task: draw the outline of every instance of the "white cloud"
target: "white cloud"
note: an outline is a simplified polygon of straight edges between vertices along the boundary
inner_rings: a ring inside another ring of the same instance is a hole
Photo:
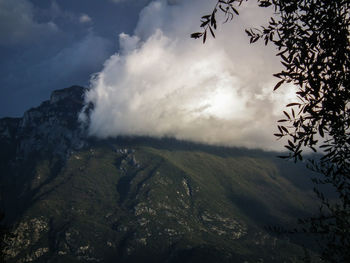
[[[205,2],[198,0],[169,2],[160,0],[150,3],[141,13],[138,25],[133,36],[120,34],[121,53],[114,55],[105,62],[103,70],[95,76],[91,83],[91,89],[86,95],[86,101],[95,103],[95,108],[90,117],[90,134],[100,137],[111,137],[119,135],[145,135],[161,137],[166,136],[213,144],[236,146],[243,146],[251,148],[280,149],[274,138],[273,133],[283,105],[290,100],[291,94],[273,94],[272,89],[276,81],[271,74],[279,70],[279,63],[276,59],[272,50],[259,45],[251,46],[243,30],[247,26],[251,26],[252,20],[259,25],[269,14],[250,5],[243,9],[240,17],[231,24],[221,25],[216,40],[209,39],[204,46],[200,41],[188,38],[190,34],[198,29],[199,17],[212,8],[210,1]]]

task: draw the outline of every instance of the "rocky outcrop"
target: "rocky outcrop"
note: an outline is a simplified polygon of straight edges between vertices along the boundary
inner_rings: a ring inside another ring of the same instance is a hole
[[[54,178],[72,153],[87,144],[86,130],[79,121],[78,116],[84,105],[84,98],[85,88],[77,86],[72,87],[52,92],[50,100],[42,102],[38,107],[32,108],[25,112],[22,118],[4,118],[0,119],[0,209],[6,210],[6,216],[5,220],[13,221],[25,208],[31,205],[34,197],[44,185]],[[39,171],[36,167],[40,160],[45,160],[49,163],[46,171]]]
[[[0,119],[0,140],[16,144],[16,158],[23,159],[27,158],[29,154],[35,153],[48,154],[62,158],[66,158],[67,154],[72,150],[81,148],[85,143],[86,132],[78,120],[78,115],[84,104],[84,97],[85,88],[77,86],[59,90],[53,92],[49,101],[44,101],[39,107],[33,108],[25,112],[22,118],[6,118]]]
[[[48,230],[49,225],[46,219],[42,217],[38,218],[34,218],[29,220],[23,220],[17,227],[10,235],[5,236],[5,244],[7,245],[3,252],[5,256],[5,260],[17,257],[22,251],[27,251],[26,249],[33,244],[37,243]],[[49,247],[39,247],[34,251],[30,253],[24,253],[21,258],[18,262],[31,262],[36,260],[43,255],[49,251]]]

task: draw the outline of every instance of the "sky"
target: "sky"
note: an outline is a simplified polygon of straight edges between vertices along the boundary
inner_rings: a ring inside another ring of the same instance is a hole
[[[6,116],[17,117],[22,116],[24,111],[31,107],[39,105],[43,100],[47,100],[53,90],[65,88],[74,84],[88,86],[91,74],[97,72],[102,69],[104,61],[119,49],[118,35],[122,32],[131,33],[136,25],[140,10],[147,4],[147,0],[124,1],[108,0],[0,0],[0,117]]]
[[[80,115],[82,121],[90,120],[89,131],[91,135],[102,138],[124,135],[143,135],[159,137],[172,137],[204,143],[272,150],[281,149],[281,143],[277,142],[273,135],[276,130],[276,121],[281,117],[283,106],[293,100],[293,87],[287,87],[278,92],[271,91],[278,80],[271,76],[281,69],[273,47],[266,47],[261,43],[251,45],[243,29],[265,24],[272,13],[268,10],[256,7],[255,1],[251,1],[239,10],[241,15],[230,22],[219,26],[215,39],[208,38],[206,44],[190,38],[190,34],[199,30],[199,18],[211,11],[215,2],[211,0],[58,0],[0,0],[0,57],[0,85],[1,89],[0,116],[21,116],[25,110],[48,98],[51,91],[77,84],[89,87],[85,99],[87,103],[92,102],[95,106],[90,116]]]

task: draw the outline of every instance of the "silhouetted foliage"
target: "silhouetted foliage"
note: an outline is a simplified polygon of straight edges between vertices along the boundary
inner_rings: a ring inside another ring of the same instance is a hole
[[[290,153],[282,158],[302,160],[305,147],[315,151],[319,150],[323,155],[320,160],[309,160],[309,167],[322,176],[312,179],[316,185],[330,184],[334,187],[338,197],[331,200],[316,186],[314,190],[322,203],[319,216],[300,221],[310,227],[306,231],[320,233],[325,239],[326,244],[322,253],[322,258],[334,262],[350,262],[350,88],[350,2],[346,0],[257,0],[259,7],[273,7],[275,14],[268,22],[268,26],[263,26],[259,29],[245,29],[251,44],[262,39],[266,45],[270,42],[278,48],[277,56],[279,56],[284,69],[273,75],[279,79],[273,90],[279,89],[286,83],[291,83],[297,87],[297,101],[286,105],[287,109],[283,111],[285,118],[278,121],[278,133],[274,134],[279,138],[288,138],[285,146]],[[202,38],[205,43],[208,29],[215,37],[214,31],[217,27],[216,14],[221,11],[226,17],[226,21],[231,20],[239,13],[236,8],[242,4],[243,0],[218,0],[211,14],[201,17],[203,32],[192,33],[191,38]]]

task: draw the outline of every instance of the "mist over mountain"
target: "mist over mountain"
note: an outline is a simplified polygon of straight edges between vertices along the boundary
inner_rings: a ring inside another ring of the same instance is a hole
[[[249,46],[249,40],[244,32],[245,28],[254,27],[265,23],[265,18],[273,14],[273,10],[262,9],[249,2],[242,7],[239,18],[233,23],[220,27],[215,40],[210,39],[204,46],[202,42],[190,39],[190,34],[198,30],[198,22],[193,15],[205,13],[213,7],[210,1],[194,0],[190,1],[182,0],[174,1],[159,0],[151,2],[141,10],[137,24],[133,33],[119,33],[119,49],[104,62],[103,68],[93,76],[86,98],[86,102],[92,102],[95,106],[90,116],[89,134],[102,138],[128,135],[161,137],[170,137],[207,144],[277,150],[282,148],[283,142],[277,141],[273,134],[277,130],[276,121],[282,117],[282,108],[297,98],[292,85],[274,92],[273,88],[277,81],[272,75],[282,68],[272,47],[264,47],[258,44],[253,46]]]
[[[310,214],[316,206],[307,172],[304,166],[278,160],[274,152],[227,147],[213,146],[168,138],[158,138],[134,136],[99,139],[89,136],[86,125],[79,122],[78,116],[83,108],[87,112],[94,107],[85,108],[84,95],[87,89],[77,86],[54,91],[49,100],[25,112],[22,118],[0,118],[0,164],[1,208],[5,213],[5,223],[11,226],[12,235],[4,236],[7,246],[3,251],[7,262],[260,262],[302,262],[303,252],[302,245],[307,245],[311,250],[311,255],[315,255],[314,247],[308,243],[303,235],[285,235],[267,231],[266,226],[294,227],[297,218]]]

